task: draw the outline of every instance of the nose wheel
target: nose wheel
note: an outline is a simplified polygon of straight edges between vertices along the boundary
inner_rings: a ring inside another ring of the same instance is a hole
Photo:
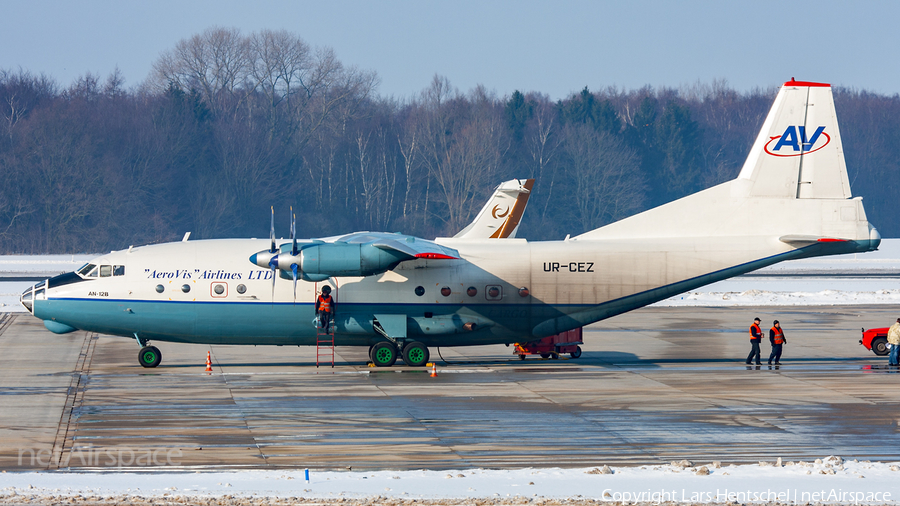
[[[162,356],[160,350],[154,346],[144,346],[139,353],[139,362],[142,367],[147,368],[155,368],[160,364]]]

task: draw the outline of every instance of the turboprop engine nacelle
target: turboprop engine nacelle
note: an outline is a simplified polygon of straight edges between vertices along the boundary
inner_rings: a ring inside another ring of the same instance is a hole
[[[381,273],[393,268],[401,261],[409,259],[408,255],[392,250],[381,249],[371,244],[327,243],[303,248],[300,252],[300,271],[305,275],[352,276],[368,276]]]
[[[298,278],[308,281],[320,281],[332,276],[367,276],[381,273],[393,268],[401,261],[409,259],[409,255],[393,250],[385,250],[370,244],[332,243],[322,243],[311,245],[304,245],[296,256],[289,252],[273,253],[263,251],[251,256],[250,261],[255,264],[267,268],[277,266],[285,279],[292,279],[292,265],[298,265]]]

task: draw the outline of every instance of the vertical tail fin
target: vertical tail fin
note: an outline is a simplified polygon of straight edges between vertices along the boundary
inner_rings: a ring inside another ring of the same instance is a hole
[[[829,84],[796,81],[792,79],[782,86],[738,177],[732,180],[580,235],[573,239],[609,239],[640,238],[656,240],[663,238],[683,239],[689,237],[746,239],[751,236],[799,248],[825,241],[834,241],[859,251],[874,250],[881,241],[877,231],[867,220],[861,198],[852,198],[831,89]]]
[[[833,99],[832,90],[830,84],[796,81],[792,80],[784,84],[779,92],[738,178],[752,181],[749,196],[754,197],[835,199],[851,198],[851,193]]]
[[[486,204],[471,223],[453,237],[455,238],[472,239],[499,238],[511,238],[515,237],[520,220],[525,210],[535,179],[522,180],[514,179],[500,184]]]

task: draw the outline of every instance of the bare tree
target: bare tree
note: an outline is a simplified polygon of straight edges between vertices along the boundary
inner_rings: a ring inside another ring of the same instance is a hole
[[[542,229],[546,228],[552,213],[548,213],[549,207],[553,201],[556,182],[557,170],[554,170],[559,147],[564,142],[564,131],[559,127],[557,108],[545,97],[536,97],[534,113],[526,128],[525,143],[532,161],[533,170],[532,175],[536,178],[541,189],[540,198],[536,200],[535,204],[542,201],[541,212],[537,213],[537,217],[529,220]]]
[[[421,178],[424,171],[418,170],[421,166],[420,160],[421,148],[419,121],[419,109],[417,104],[413,103],[407,108],[409,112],[397,138],[398,144],[403,161],[403,170],[405,178],[405,182],[401,214],[402,219],[406,220],[417,208],[412,201],[412,189]]]
[[[508,147],[505,137],[505,126],[500,110],[498,101],[488,95],[483,88],[476,88],[467,102],[459,95],[448,101],[452,89],[447,80],[436,77],[430,89],[425,95],[432,119],[428,124],[427,140],[424,158],[429,167],[430,177],[434,179],[444,214],[436,217],[444,223],[444,232],[460,230],[479,209],[472,202],[485,198],[498,179],[500,163]]]
[[[270,139],[274,138],[277,132],[288,137],[292,136],[299,124],[299,110],[317,90],[309,86],[317,87],[320,83],[309,83],[316,72],[316,63],[312,49],[300,38],[284,30],[276,31],[264,30],[251,35],[248,43],[250,54],[251,74],[266,100]]]
[[[33,212],[33,208],[27,197],[23,195],[19,195],[11,196],[0,193],[0,227],[3,227],[0,231],[0,238],[4,238],[9,237],[11,232],[19,219]]]
[[[634,153],[623,146],[619,140],[607,132],[599,132],[587,125],[573,125],[566,125],[566,141],[563,147],[565,154],[565,173],[568,184],[566,191],[571,210],[570,215],[582,231],[587,231],[628,215],[640,209],[643,201],[643,183],[639,175],[639,164]]]
[[[173,84],[184,90],[198,89],[213,112],[221,112],[229,102],[233,103],[237,91],[242,88],[245,95],[253,90],[247,78],[250,74],[251,66],[248,50],[248,43],[237,28],[212,27],[188,39],[183,39],[177,43],[174,49],[163,53],[153,67],[151,85],[159,92]]]

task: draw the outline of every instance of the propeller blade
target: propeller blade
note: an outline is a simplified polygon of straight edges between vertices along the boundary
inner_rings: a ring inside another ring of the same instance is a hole
[[[274,296],[275,284],[278,271],[278,255],[274,255],[269,261],[269,265],[271,269],[272,275],[272,299],[274,303]]]
[[[276,248],[275,232],[274,221],[274,207],[272,205],[271,210],[270,239],[271,241],[270,253],[274,253],[277,251]]]
[[[292,251],[292,256],[296,256],[298,252],[297,246],[296,227],[296,215],[294,214],[291,205],[291,229]]]
[[[292,257],[298,254],[296,227],[296,216],[293,212],[292,205],[290,209],[291,213],[291,225],[290,232],[292,244],[292,248],[291,253]],[[294,302],[296,302],[296,292],[298,276],[298,265],[292,262],[291,267],[293,282],[293,292]]]
[[[291,266],[292,273],[293,277],[293,290],[294,302],[296,302],[296,292],[298,276],[298,266],[296,263],[292,263]]]

